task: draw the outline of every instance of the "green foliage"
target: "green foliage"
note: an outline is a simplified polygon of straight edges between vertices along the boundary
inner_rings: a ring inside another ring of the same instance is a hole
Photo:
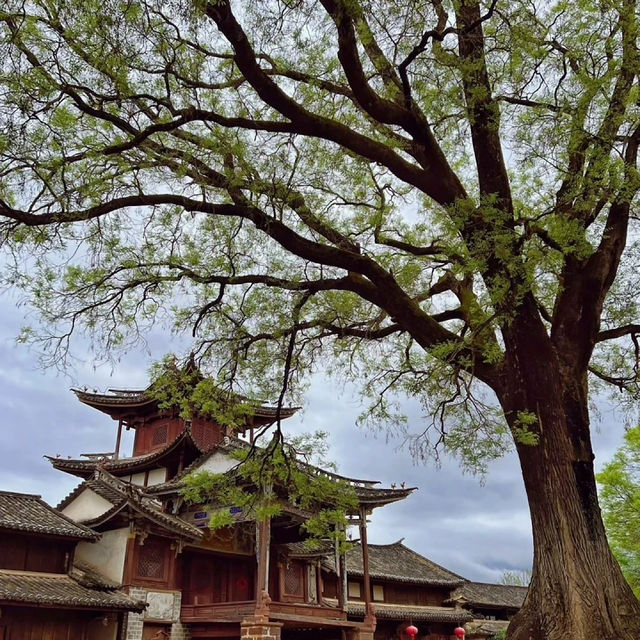
[[[520,411],[517,415],[516,419],[512,427],[515,441],[520,444],[528,446],[534,446],[538,444],[540,435],[537,429],[539,428],[539,421],[537,415],[531,412],[524,412]]]
[[[326,434],[318,432],[285,443],[277,431],[270,443],[265,448],[248,446],[235,452],[238,463],[232,470],[222,474],[200,471],[188,475],[183,493],[186,500],[193,504],[211,504],[220,508],[212,515],[209,525],[211,530],[232,525],[235,520],[229,510],[232,506],[241,509],[243,516],[260,520],[278,515],[286,508],[298,510],[305,518],[302,527],[307,534],[309,547],[320,546],[323,540],[330,539],[345,551],[348,544],[346,537],[347,514],[357,512],[358,502],[354,489],[339,478],[309,464],[305,460],[311,450],[315,452],[326,450]]]
[[[465,1],[337,0],[329,2],[140,0],[4,0],[0,17],[0,240],[7,253],[0,278],[5,287],[22,287],[40,314],[39,325],[21,338],[43,349],[46,365],[64,365],[72,337],[79,333],[92,341],[91,363],[116,360],[118,352],[136,347],[154,327],[190,336],[194,358],[216,382],[184,378],[185,372],[158,369],[153,390],[164,407],[177,407],[185,418],[201,412],[229,425],[242,423],[251,408],[234,409],[237,389],[289,403],[301,395],[312,373],[331,374],[361,387],[367,404],[362,419],[372,426],[401,433],[419,459],[450,451],[471,471],[484,473],[487,463],[516,443],[519,455],[570,470],[571,456],[554,440],[567,426],[549,423],[572,419],[572,434],[590,456],[588,427],[569,416],[587,416],[588,384],[612,389],[633,412],[640,407],[638,292],[640,249],[637,211],[640,191],[639,18],[634,1],[558,0]],[[247,472],[246,487],[264,479],[292,487],[298,505],[322,503],[322,491],[310,488],[277,440],[274,461]],[[561,474],[522,464],[531,496],[537,481],[550,483],[542,495],[552,495]],[[426,425],[415,430],[402,410],[407,396],[428,414]],[[565,501],[532,502],[532,509],[562,511]],[[565,528],[559,531],[557,548],[576,543]],[[233,504],[236,487],[211,486]],[[257,509],[277,509],[268,492]],[[554,620],[551,604],[537,619]],[[597,506],[587,497],[585,504],[598,519]],[[605,620],[610,612],[594,611],[594,619]],[[554,603],[574,602],[565,592]]]
[[[636,596],[640,598],[640,425],[625,432],[624,442],[612,459],[597,476],[597,480],[600,485],[600,499],[609,542],[627,580],[632,587]]]
[[[198,415],[214,418],[217,423],[223,426],[243,426],[255,410],[256,404],[235,394],[223,390],[221,383],[210,378],[205,378],[191,359],[181,367],[175,355],[168,355],[160,362],[153,365],[151,372],[151,384],[148,392],[158,401],[160,409],[179,409],[181,417],[188,420]]]
[[[530,570],[510,571],[505,571],[501,577],[499,584],[517,586],[528,587],[531,581],[532,571]]]
[[[406,435],[416,456],[427,458],[445,447],[476,473],[514,444],[539,445],[535,402],[517,393],[521,407],[508,406],[509,428],[501,409],[505,384],[519,384],[536,347],[518,353],[529,335],[553,342],[560,362],[571,364],[581,353],[578,375],[623,392],[630,407],[640,396],[634,344],[640,252],[634,227],[640,180],[633,151],[640,118],[637,60],[638,21],[632,3],[512,0],[495,10],[482,1],[472,57],[463,55],[462,2],[376,0],[324,3],[252,3],[164,1],[5,0],[0,17],[0,239],[10,255],[1,274],[4,286],[23,288],[41,315],[38,330],[25,330],[21,339],[42,348],[47,364],[64,364],[73,334],[84,333],[93,343],[92,362],[115,360],[118,352],[138,346],[153,327],[192,336],[195,357],[215,381],[161,366],[154,373],[153,391],[163,407],[177,407],[185,418],[201,412],[227,425],[241,424],[251,412],[252,399],[238,403],[231,391],[250,389],[259,397],[296,399],[303,393],[311,371],[326,371],[362,387],[367,406],[362,420]],[[416,432],[402,414],[399,399],[409,395],[433,420]],[[337,22],[341,19],[355,42],[338,56]],[[599,339],[596,330],[628,329],[615,339]]]

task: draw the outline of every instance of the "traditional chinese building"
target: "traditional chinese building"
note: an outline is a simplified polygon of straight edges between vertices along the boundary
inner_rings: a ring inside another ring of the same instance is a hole
[[[417,639],[446,640],[455,638],[454,631],[455,627],[465,627],[467,640],[487,640],[506,628],[511,617],[521,608],[527,591],[526,587],[473,582],[441,566],[408,548],[400,540],[392,544],[382,545],[368,544],[369,576],[369,591],[377,622],[374,640],[411,640],[404,630],[410,625],[417,627]],[[345,607],[349,615],[361,615],[365,608],[365,583],[361,549],[358,543],[346,556],[347,584],[348,599]]]
[[[410,623],[418,628],[418,637],[427,637],[433,640],[442,640],[453,636],[453,629],[473,619],[469,611],[452,605],[449,601],[454,590],[467,582],[464,578],[440,566],[405,546],[401,540],[393,544],[368,546],[370,587],[377,623],[375,640],[404,639],[403,629]],[[348,575],[348,594],[347,611],[353,615],[362,611],[364,599],[364,570],[360,545],[356,545],[347,555],[346,564]]]
[[[278,516],[261,521],[231,506],[236,525],[211,533],[206,526],[217,504],[186,505],[181,492],[185,474],[200,469],[224,474],[238,463],[233,452],[251,445],[236,436],[239,432],[200,415],[187,421],[174,410],[163,410],[148,391],[114,390],[106,394],[75,391],[80,401],[107,414],[118,423],[114,453],[85,455],[78,459],[50,458],[54,467],[83,479],[76,489],[58,506],[63,515],[100,534],[98,544],[79,543],[75,557],[113,581],[132,597],[147,602],[145,612],[128,614],[122,637],[126,640],[157,638],[237,638],[261,640],[287,639],[332,640],[345,637],[372,640],[376,623],[371,598],[365,595],[360,611],[350,610],[348,602],[348,570],[345,558],[333,548],[311,553],[301,544],[305,537],[300,527],[310,515],[295,505],[284,502]],[[308,466],[308,472],[322,474],[354,490],[358,505],[350,515],[365,544],[360,546],[363,585],[369,581],[365,523],[375,508],[406,498],[413,489],[380,488],[377,482],[346,478]],[[278,409],[256,404],[239,430],[250,431],[275,422]],[[135,429],[132,457],[120,456],[122,429]],[[295,413],[294,408],[280,410],[281,419]]]
[[[329,543],[311,552],[302,526],[311,515],[283,494],[280,514],[266,520],[232,505],[225,505],[236,524],[212,532],[208,527],[210,516],[222,506],[215,500],[193,506],[182,497],[185,479],[193,470],[230,474],[238,462],[238,453],[253,447],[254,433],[297,410],[252,403],[231,428],[200,414],[186,421],[176,409],[163,409],[149,390],[112,390],[104,394],[75,390],[78,400],[112,418],[116,422],[114,452],[85,454],[78,458],[48,458],[56,469],[80,477],[80,484],[59,504],[59,513],[38,501],[39,519],[56,518],[57,525],[37,534],[56,539],[53,553],[39,571],[41,575],[28,577],[34,564],[0,565],[4,596],[20,586],[20,596],[0,618],[0,640],[31,640],[37,636],[17,635],[16,619],[35,624],[24,608],[35,605],[43,606],[40,625],[49,624],[60,639],[133,640],[202,638],[264,640],[410,640],[405,630],[416,626],[419,640],[450,640],[454,628],[464,624],[471,638],[484,640],[503,627],[521,604],[527,590],[470,582],[405,547],[401,541],[388,545],[367,545],[367,522],[374,509],[408,497],[413,488],[381,488],[377,482],[348,478],[300,463],[308,473],[326,476],[338,486],[349,486],[357,498],[349,519],[359,530],[360,539],[346,555]],[[123,429],[135,431],[132,456],[121,455]],[[38,542],[28,542],[34,547],[25,558],[38,558]],[[61,611],[48,611],[50,602],[60,602]],[[15,635],[2,636],[2,624]],[[0,559],[15,555],[0,549]],[[27,530],[20,535],[35,536]]]
[[[523,586],[496,584],[466,581],[453,592],[451,597],[447,602],[469,610],[473,615],[473,620],[466,625],[468,640],[476,639],[489,638],[506,629],[509,621],[523,605],[528,589]]]
[[[99,544],[100,535],[88,527],[76,523],[49,506],[36,495],[0,492],[0,640],[114,640],[122,626],[126,612],[141,612],[145,605],[118,591],[118,584],[106,580],[74,558],[78,544],[90,546]]]

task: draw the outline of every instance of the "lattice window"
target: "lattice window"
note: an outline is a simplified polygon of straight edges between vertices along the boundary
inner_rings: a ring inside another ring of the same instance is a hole
[[[163,444],[167,442],[168,434],[168,425],[164,424],[156,427],[152,434],[152,446],[155,446]]]
[[[286,594],[297,596],[304,596],[304,567],[300,564],[292,562],[286,565],[284,579],[284,589]]]
[[[158,541],[151,540],[147,540],[144,545],[140,547],[139,553],[138,570],[138,576],[144,578],[158,579],[161,580],[165,578],[165,573],[167,564],[166,551],[166,545]]]
[[[221,441],[220,428],[216,425],[212,423],[206,423],[198,421],[194,421],[191,428],[196,442],[204,449],[208,449]]]

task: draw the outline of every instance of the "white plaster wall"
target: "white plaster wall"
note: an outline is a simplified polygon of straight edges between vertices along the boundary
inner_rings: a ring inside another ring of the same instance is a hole
[[[77,560],[88,563],[109,579],[118,583],[122,583],[129,530],[124,528],[103,532],[101,539],[94,543],[81,542],[77,545],[75,556]]]
[[[199,466],[197,470],[205,470],[214,473],[224,473],[238,464],[238,460],[232,458],[222,452],[216,451]]]
[[[149,471],[148,480],[148,486],[159,484],[165,482],[166,478],[166,468],[162,467],[163,468],[159,468],[153,469]]]
[[[63,514],[75,521],[80,522],[95,518],[101,515],[112,508],[113,504],[90,489],[85,489],[68,505],[62,511]]]
[[[309,601],[313,603],[317,603],[317,589],[316,566],[314,565],[308,565],[308,591]]]
[[[149,470],[147,485],[148,486],[165,482],[166,478],[166,468],[164,467]],[[141,472],[135,474],[123,476],[122,475],[121,480],[139,486],[145,486],[145,472]]]
[[[129,477],[130,479],[130,483],[133,484],[140,486],[144,486],[145,477],[145,473],[141,471],[141,473],[134,474]]]

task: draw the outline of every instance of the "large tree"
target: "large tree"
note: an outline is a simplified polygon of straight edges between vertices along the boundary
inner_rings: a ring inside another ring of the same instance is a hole
[[[222,381],[237,388],[243,381],[280,390],[284,373],[289,387],[320,366],[357,378],[370,395],[373,420],[392,420],[394,399],[404,392],[420,398],[436,417],[415,448],[422,455],[438,444],[458,448],[472,466],[501,448],[505,432],[512,436],[520,461],[533,524],[535,555],[531,585],[525,605],[510,626],[509,638],[521,640],[640,638],[640,608],[607,545],[596,493],[588,404],[590,383],[607,384],[634,394],[638,370],[637,265],[632,225],[640,184],[637,161],[640,133],[638,23],[636,0],[482,0],[269,0],[247,3],[220,0],[5,0],[0,11],[0,212],[4,244],[14,253],[4,270],[8,282],[26,287],[45,318],[35,337],[47,340],[54,360],[66,351],[69,336],[79,325],[94,332],[105,352],[122,346],[162,316],[172,318],[178,330],[192,330],[197,355],[218,364]]]

